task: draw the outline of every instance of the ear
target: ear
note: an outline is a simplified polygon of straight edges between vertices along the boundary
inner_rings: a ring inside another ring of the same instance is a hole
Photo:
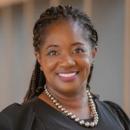
[[[35,52],[35,56],[37,61],[38,61],[39,65],[41,62],[40,58],[41,60],[39,52]]]
[[[97,47],[93,47],[95,48],[92,48],[92,58],[94,59],[96,57],[97,51]]]
[[[97,51],[97,47],[93,47],[95,48],[92,48],[91,53],[91,64],[95,63],[94,62],[95,56],[96,58]]]

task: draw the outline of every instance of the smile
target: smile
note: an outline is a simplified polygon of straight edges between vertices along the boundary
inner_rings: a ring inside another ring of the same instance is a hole
[[[74,72],[72,73],[60,73],[59,76],[64,77],[71,77],[77,74],[78,73]]]
[[[69,73],[58,73],[59,78],[63,81],[70,81],[75,80],[78,73],[79,72],[73,72]]]

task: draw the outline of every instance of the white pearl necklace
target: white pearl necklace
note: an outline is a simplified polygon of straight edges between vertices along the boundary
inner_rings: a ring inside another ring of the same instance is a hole
[[[99,118],[98,113],[97,113],[95,104],[93,100],[93,98],[89,90],[87,88],[86,92],[88,97],[88,100],[92,116],[93,116],[93,121],[88,121],[81,119],[71,112],[70,112],[59,103],[55,98],[56,97],[53,97],[47,89],[45,85],[45,93],[56,107],[64,114],[68,117],[70,118],[82,126],[89,127],[93,127],[97,125],[99,120]]]

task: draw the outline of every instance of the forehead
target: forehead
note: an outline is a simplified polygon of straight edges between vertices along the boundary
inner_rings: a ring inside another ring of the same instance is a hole
[[[46,27],[46,28],[43,34],[45,36],[41,36],[42,40],[43,42],[44,40],[44,44],[48,44],[56,42],[56,43],[65,42],[71,43],[78,42],[87,44],[89,42],[87,37],[89,36],[85,34],[87,33],[84,34],[83,28],[78,24],[80,23],[70,20],[65,20],[61,19],[63,20],[58,20]]]
[[[53,22],[55,23],[52,23],[46,27],[46,33],[51,34],[53,32],[58,33],[59,32],[68,33],[72,33],[76,34],[81,35],[81,34],[83,31],[83,30],[78,23],[78,22],[70,20],[62,19],[58,20]]]

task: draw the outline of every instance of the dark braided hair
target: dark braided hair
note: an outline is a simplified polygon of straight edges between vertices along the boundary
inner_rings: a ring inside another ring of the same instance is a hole
[[[42,40],[46,39],[44,38],[46,34],[45,30],[50,24],[54,23],[58,20],[62,19],[63,20],[71,20],[74,22],[78,22],[84,32],[86,38],[89,39],[91,44],[92,48],[97,47],[98,36],[96,31],[93,26],[90,19],[89,18],[85,13],[81,12],[77,9],[73,8],[70,6],[62,6],[60,5],[56,7],[51,7],[46,10],[46,11],[42,13],[40,17],[35,24],[33,31],[33,36],[34,34],[33,40],[33,44],[35,52],[39,52],[42,44],[40,43],[44,43],[43,41],[41,42],[41,38]],[[27,102],[33,98],[41,94],[41,93],[44,89],[44,85],[46,81],[43,73],[40,69],[40,64],[36,60],[35,68],[33,72],[31,80],[29,89],[24,99],[24,103]],[[91,77],[93,68],[93,64],[90,69],[90,73],[88,78],[88,82],[87,86],[89,86],[89,84]]]

